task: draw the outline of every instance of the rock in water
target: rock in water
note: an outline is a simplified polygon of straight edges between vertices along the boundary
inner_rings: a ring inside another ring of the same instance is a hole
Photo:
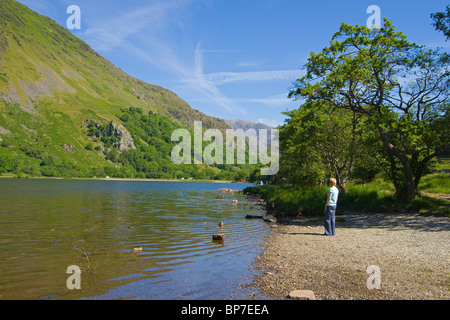
[[[263,221],[271,223],[276,223],[277,221],[275,217],[269,216],[265,216],[267,217],[263,218]]]
[[[263,219],[263,216],[257,215],[246,215],[245,218],[248,219]]]
[[[225,235],[223,234],[216,233],[212,235],[212,239],[215,240],[221,240],[223,241],[225,237]]]

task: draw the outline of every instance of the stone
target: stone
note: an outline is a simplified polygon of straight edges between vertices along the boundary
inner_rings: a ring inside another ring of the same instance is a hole
[[[229,188],[223,188],[216,190],[219,192],[229,193],[233,193],[237,192],[238,193],[243,191],[236,190]]]
[[[223,241],[225,237],[225,235],[223,234],[216,233],[212,235],[212,239],[215,240],[221,240]]]
[[[266,216],[264,219],[263,217],[263,221],[271,223],[276,223],[277,221],[275,217],[271,216]]]
[[[294,290],[289,293],[288,297],[292,299],[299,300],[316,300],[316,298],[313,291],[309,290]]]
[[[66,151],[73,154],[74,153],[75,153],[74,147],[75,148],[73,145],[64,144],[63,147]]]
[[[0,134],[5,134],[3,135],[10,134],[10,131],[7,129],[1,126],[0,127]]]
[[[263,219],[263,216],[257,215],[246,215],[245,218],[248,219]]]

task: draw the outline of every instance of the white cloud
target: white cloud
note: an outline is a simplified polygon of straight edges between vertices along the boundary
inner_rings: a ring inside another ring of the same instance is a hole
[[[240,81],[252,81],[295,80],[301,76],[302,70],[285,70],[246,72],[222,72],[205,74],[203,68],[204,53],[223,53],[234,52],[233,50],[219,49],[221,50],[201,49],[199,44],[190,59],[182,55],[190,51],[176,43],[168,41],[167,30],[174,25],[182,23],[176,17],[189,15],[189,9],[188,5],[194,2],[204,0],[169,0],[155,2],[150,5],[136,9],[114,18],[92,23],[90,28],[84,33],[83,37],[95,50],[106,51],[118,48],[128,53],[131,59],[138,58],[176,77],[186,87],[181,91],[194,92],[198,94],[190,94],[194,99],[189,99],[192,103],[197,95],[203,101],[207,101],[211,108],[218,107],[236,115],[248,115],[242,104],[260,104],[272,107],[285,106],[288,102],[286,94],[264,98],[233,99],[224,94],[218,87],[225,84]],[[139,38],[139,45],[135,42]],[[145,37],[141,34],[145,32]]]
[[[222,107],[231,113],[237,113],[243,115],[247,114],[245,110],[237,105],[230,99],[225,96],[217,87],[214,83],[210,81],[204,76],[203,69],[203,60],[202,51],[198,45],[194,57],[194,64],[181,61],[174,48],[170,47],[167,43],[153,39],[145,44],[151,48],[151,54],[137,47],[130,43],[126,43],[125,49],[133,55],[137,56],[151,64],[171,73],[177,77],[180,82],[188,86],[192,92],[193,89],[202,96],[204,101],[208,101],[212,107],[216,105]]]
[[[262,68],[262,67],[265,63],[266,62],[262,60],[258,61],[254,61],[254,60],[252,61],[241,61],[237,63],[236,64],[237,67],[244,68]]]
[[[276,95],[267,97],[259,98],[226,98],[226,101],[238,105],[245,105],[243,104],[251,105],[249,104],[255,105],[259,105],[259,106],[263,105],[267,107],[276,108],[285,108],[289,107],[290,108],[298,106],[298,102],[291,100],[287,98],[287,93],[284,93]],[[209,100],[206,99],[196,99],[191,101],[205,102]],[[225,100],[221,101],[224,102]]]
[[[233,99],[234,102],[245,103],[253,103],[265,105],[269,107],[285,107],[293,102],[287,98],[287,93],[282,93],[284,94],[280,94],[268,97],[262,98],[249,98]]]
[[[159,2],[127,13],[119,17],[98,22],[86,31],[83,36],[96,51],[108,51],[118,47],[134,56],[176,76],[180,81],[199,93],[211,102],[211,106],[218,105],[228,111],[245,115],[245,110],[237,106],[232,102],[218,89],[216,84],[203,74],[203,52],[230,52],[230,50],[201,50],[199,44],[195,52],[193,63],[180,60],[180,56],[177,52],[176,43],[171,43],[165,39],[162,29],[173,24],[180,24],[179,16],[187,15],[187,5],[197,0],[170,0]],[[158,32],[149,32],[138,46],[133,44],[130,37],[134,35],[138,35],[145,29],[158,30]]]
[[[268,71],[246,72],[223,72],[213,73],[205,75],[208,81],[210,81],[217,85],[222,85],[228,83],[239,81],[261,81],[284,80],[294,80],[299,78],[306,73],[301,70],[277,70],[273,71]]]
[[[203,59],[202,52],[198,44],[195,56],[195,71],[193,72],[191,77],[187,76],[184,78],[183,82],[186,83],[200,92],[210,99],[212,103],[218,104],[223,107],[230,112],[238,112],[241,114],[246,114],[245,110],[237,106],[218,89],[216,84],[209,80],[207,76],[203,72]]]
[[[178,15],[182,10],[191,0],[168,0],[166,1],[156,2],[151,5],[131,11],[125,14],[108,20],[104,20],[92,23],[92,27],[87,30],[82,37],[86,39],[96,51],[108,51],[124,44],[127,38],[141,31],[145,28],[152,30],[158,30],[165,27],[169,23],[173,21],[175,15]]]

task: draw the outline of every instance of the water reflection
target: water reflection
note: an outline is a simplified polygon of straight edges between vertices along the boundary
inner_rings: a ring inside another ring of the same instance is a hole
[[[178,182],[51,180],[9,180],[0,180],[0,272],[0,299],[83,299],[239,299],[248,297],[236,287],[250,276],[248,266],[259,252],[262,237],[268,233],[268,227],[262,221],[244,219],[246,214],[263,214],[262,208],[252,207],[241,194],[227,195],[222,199],[215,199],[219,188],[244,189],[244,184]],[[77,265],[82,269],[81,290],[69,290],[66,286],[66,268],[70,265]],[[216,231],[226,234],[226,242],[214,242],[211,237]],[[240,201],[238,205],[231,204],[234,197]],[[143,248],[139,253],[132,250],[137,247]],[[224,222],[223,228],[218,226],[219,220]]]

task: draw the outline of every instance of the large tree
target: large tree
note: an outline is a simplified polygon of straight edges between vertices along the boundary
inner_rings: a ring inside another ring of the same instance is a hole
[[[292,183],[303,185],[316,185],[322,182],[327,182],[331,175],[336,178],[338,187],[346,191],[346,185],[355,169],[360,173],[371,171],[375,166],[373,154],[373,146],[367,144],[368,136],[364,131],[364,127],[359,115],[348,110],[332,108],[329,104],[313,101],[308,101],[299,108],[285,113],[288,117],[285,124],[280,129],[280,148],[281,152],[280,159],[280,175]]]
[[[403,33],[395,32],[392,22],[385,18],[383,27],[379,29],[370,29],[365,26],[352,26],[343,23],[338,31],[333,36],[328,47],[324,48],[319,54],[311,53],[306,66],[307,74],[296,81],[294,89],[290,93],[290,97],[326,102],[335,107],[349,110],[364,117],[367,124],[379,135],[391,163],[390,172],[398,197],[409,201],[416,196],[418,183],[428,164],[433,158],[449,154],[449,61],[448,53],[428,49],[409,42]]]

